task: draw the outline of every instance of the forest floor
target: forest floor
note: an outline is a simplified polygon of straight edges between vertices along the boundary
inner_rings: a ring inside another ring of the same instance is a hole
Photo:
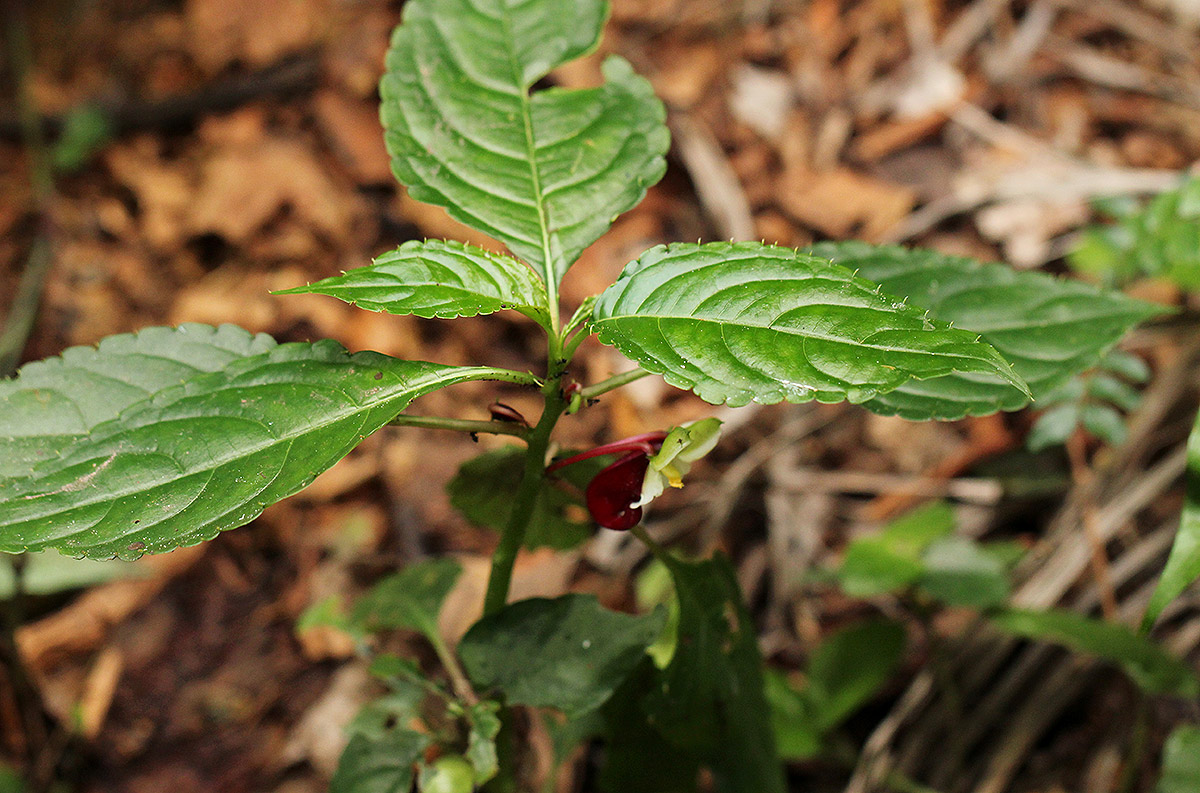
[[[618,52],[648,77],[666,104],[673,139],[667,175],[567,276],[562,297],[568,311],[612,281],[628,261],[651,245],[674,240],[755,239],[796,247],[831,238],[897,242],[1059,273],[1097,197],[1146,195],[1172,187],[1200,158],[1200,8],[1194,0],[617,0],[600,51],[551,74],[558,86],[595,85],[603,55]],[[50,253],[43,297],[22,361],[150,325],[231,322],[286,342],[324,337],[406,358],[534,369],[539,356],[524,318],[503,314],[451,323],[362,312],[327,297],[268,294],[360,266],[407,239],[444,237],[496,244],[403,193],[391,176],[378,121],[376,85],[400,4],[373,0],[43,0],[9,3],[3,25],[28,28],[31,58],[9,45],[0,76],[0,309],[12,309],[21,273],[43,244]],[[691,486],[656,503],[649,527],[697,554],[720,548],[733,555],[769,665],[794,672],[828,632],[874,613],[908,620],[910,644],[900,671],[846,730],[863,752],[851,769],[815,762],[792,767],[793,790],[870,792],[891,769],[943,793],[1151,791],[1165,733],[1196,710],[1158,699],[1147,704],[1116,670],[1054,649],[1009,644],[977,632],[970,612],[948,609],[923,626],[888,598],[854,600],[808,575],[834,563],[847,545],[918,503],[945,497],[968,536],[1016,540],[1028,551],[1014,573],[1015,602],[1098,612],[1134,625],[1165,555],[1182,501],[1183,446],[1196,404],[1200,359],[1193,313],[1133,333],[1125,345],[1155,372],[1120,446],[1079,437],[1073,459],[1059,447],[1036,455],[1024,450],[1033,411],[946,423],[915,424],[846,406],[784,405],[719,410],[730,429]],[[387,429],[304,490],[209,544],[125,565],[85,591],[25,598],[17,643],[50,712],[79,737],[31,752],[7,675],[0,673],[0,757],[73,758],[66,772],[80,793],[318,793],[336,765],[342,724],[371,693],[346,637],[327,631],[297,632],[297,617],[332,594],[355,594],[392,567],[431,554],[455,554],[465,571],[442,627],[458,637],[476,614],[495,534],[467,523],[451,507],[443,487],[464,460],[503,441],[429,430]],[[645,555],[622,535],[604,532],[576,551],[527,553],[516,571],[518,595],[593,592],[612,608],[633,608],[633,581]],[[563,426],[563,443],[586,445],[680,424],[714,409],[651,378],[615,393]],[[35,188],[13,85],[19,83],[55,133],[86,106],[101,107],[113,126],[94,155]],[[420,412],[481,419],[494,398],[535,416],[537,403],[509,388],[478,383],[424,397]],[[1200,601],[1193,592],[1155,634],[1176,653],[1198,658]],[[630,365],[613,350],[588,342],[577,377],[591,383]],[[1137,296],[1188,309],[1188,297],[1167,283],[1136,283]],[[1108,570],[1098,588],[1084,529],[1098,531]],[[957,688],[952,709],[937,692],[945,677]]]

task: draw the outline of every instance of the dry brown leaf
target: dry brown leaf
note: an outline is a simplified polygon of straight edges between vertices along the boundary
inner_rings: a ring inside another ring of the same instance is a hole
[[[323,31],[328,14],[328,3],[323,0],[188,0],[185,11],[192,57],[202,70],[212,74],[236,61],[254,67],[268,66],[283,56],[314,45]]]
[[[165,252],[177,250],[182,240],[182,229],[191,207],[194,192],[190,175],[182,164],[175,162],[168,163],[158,156],[156,141],[144,136],[127,143],[115,143],[104,152],[104,161],[113,176],[136,195],[139,212],[138,224],[146,241],[153,247]]]
[[[339,157],[358,183],[363,184],[392,183],[389,158],[385,146],[377,108],[372,104],[353,99],[337,91],[325,90],[318,94],[313,103],[316,119],[335,154]]]
[[[789,168],[784,172],[779,191],[781,208],[799,221],[832,238],[858,237],[868,241],[877,241],[912,211],[916,196],[911,189],[868,177],[843,168],[822,172],[811,171],[799,168]]]

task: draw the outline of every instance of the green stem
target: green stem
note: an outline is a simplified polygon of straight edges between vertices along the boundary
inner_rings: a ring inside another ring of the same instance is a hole
[[[586,401],[647,376],[652,374],[641,367],[613,376],[583,389],[580,393],[582,398]]]
[[[536,504],[544,474],[546,456],[552,431],[567,405],[560,388],[561,370],[553,376],[543,389],[545,404],[541,418],[529,437],[522,480],[513,500],[513,507],[492,560],[492,565],[484,605],[484,615],[494,614],[506,605],[516,558],[523,544],[528,524]]]
[[[472,707],[478,704],[478,699],[459,661],[443,640],[435,624],[426,634],[435,652],[447,673],[452,688],[457,698],[467,705]]]
[[[442,417],[406,415],[402,414],[389,421],[389,425],[451,430],[474,433],[483,433],[512,436],[527,440],[531,432],[530,428],[518,423],[510,422],[458,419]]]

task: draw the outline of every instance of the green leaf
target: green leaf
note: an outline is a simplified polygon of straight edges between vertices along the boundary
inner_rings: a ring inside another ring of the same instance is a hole
[[[765,695],[771,711],[772,725],[780,757],[785,761],[802,762],[818,757],[824,749],[824,731],[819,726],[813,703],[806,693],[806,689],[797,689],[791,685],[786,675],[778,670],[767,668],[765,672]]]
[[[594,310],[593,327],[602,340],[677,387],[694,390],[700,397],[715,404],[775,403],[780,401],[865,402],[912,379],[938,377],[957,371],[994,374],[1020,391],[1022,383],[997,352],[970,332],[952,329],[926,319],[923,311],[902,304],[844,268],[790,249],[751,243],[713,243],[656,246],[626,267],[617,282],[602,293]]]
[[[141,567],[117,560],[99,560],[75,559],[58,554],[42,554],[26,554],[23,576],[23,592],[34,595],[53,594],[87,587],[117,579],[141,577],[147,572]],[[0,601],[10,598],[14,590],[13,568],[9,563],[10,559],[0,559]]]
[[[1187,450],[1186,493],[1179,527],[1160,580],[1150,600],[1142,622],[1142,631],[1148,631],[1167,605],[1192,584],[1200,578],[1200,416],[1198,416],[1188,439]]]
[[[429,740],[426,736],[410,731],[394,730],[377,739],[360,734],[353,736],[342,756],[329,788],[329,793],[409,793],[414,780],[414,765],[429,744]]]
[[[328,341],[279,345],[259,354],[239,357],[205,346],[205,354],[223,352],[226,364],[219,371],[199,372],[186,362],[173,366],[177,374],[169,385],[162,382],[171,361],[151,360],[139,402],[131,396],[141,355],[105,355],[104,344],[89,364],[114,373],[112,388],[128,405],[113,419],[112,409],[96,406],[98,391],[87,391],[88,376],[68,385],[62,375],[68,361],[36,364],[28,381],[26,366],[15,381],[4,383],[7,401],[24,420],[23,426],[6,422],[5,432],[27,451],[54,454],[20,473],[0,478],[0,550],[11,552],[55,548],[71,555],[97,557],[163,552],[209,539],[220,531],[247,524],[268,505],[299,491],[420,395],[454,383],[504,375],[498,370],[402,361],[375,353],[348,354],[339,344]],[[167,343],[157,357],[168,359],[177,346]]]
[[[504,528],[512,508],[512,495],[520,483],[523,470],[524,450],[516,445],[486,452],[464,463],[446,488],[452,505],[472,523],[499,531]],[[606,458],[595,458],[565,467],[552,478],[544,478],[530,519],[524,542],[526,548],[550,547],[560,551],[578,546],[595,532],[595,527],[578,499],[563,487],[563,481],[581,491],[606,463]]]
[[[986,552],[978,543],[963,537],[947,537],[932,544],[924,554],[922,560],[925,568],[918,581],[921,589],[944,604],[981,609],[991,608],[1005,603],[1009,593],[1009,585],[1006,568],[1000,559]]]
[[[1164,312],[1162,308],[1080,282],[925,250],[847,242],[816,244],[809,252],[832,260],[879,284],[884,291],[928,311],[932,319],[978,334],[1012,365],[1017,381],[983,369],[955,371],[936,378],[908,382],[866,404],[873,411],[917,420],[956,418],[1022,408],[1031,398],[1019,385],[1022,379],[1036,400],[1077,373],[1093,366],[1129,329],[1148,318]]]
[[[672,660],[642,704],[653,725],[670,743],[697,756],[712,767],[719,790],[728,793],[783,793],[785,786],[764,691],[762,665],[754,624],[742,601],[735,574],[728,558],[718,554],[708,561],[686,562],[665,556],[663,560],[671,572],[680,606],[679,636]]]
[[[1182,725],[1173,730],[1166,741],[1163,754],[1162,773],[1156,788],[1156,793],[1194,793],[1200,789],[1200,728],[1192,725]]]
[[[396,250],[376,258],[372,264],[302,287],[278,291],[276,295],[321,294],[335,297],[364,309],[398,315],[415,315],[426,318],[449,318],[493,313],[505,309],[514,309],[544,325],[547,321],[545,288],[527,266],[511,258],[457,242],[429,240],[406,242]]]
[[[1035,611],[1011,609],[990,616],[992,620],[1000,629],[1017,636],[1054,642],[1078,651],[1094,655],[1118,664],[1139,687],[1151,694],[1171,694],[1187,698],[1200,697],[1200,683],[1194,670],[1147,639],[1134,633],[1123,625],[1104,622],[1068,611]]]
[[[574,594],[552,599],[537,598],[516,602],[474,624],[459,644],[459,654],[471,680],[481,688],[499,688],[510,703],[557,708],[571,718],[599,707],[631,672],[658,635],[664,617],[661,610],[645,616],[632,616],[603,609],[594,597]]]
[[[917,582],[927,568],[921,556],[929,545],[953,532],[955,524],[954,512],[946,502],[934,502],[913,510],[890,523],[879,535],[855,539],[850,543],[837,574],[839,584],[846,593],[854,597],[867,597],[897,591]]]
[[[85,166],[92,157],[106,146],[113,137],[115,132],[113,121],[105,111],[95,105],[85,104],[73,108],[68,111],[59,138],[55,143],[51,151],[51,159],[54,169],[62,173],[73,173]]]
[[[0,793],[24,793],[26,790],[24,779],[14,770],[4,765],[0,765]]]
[[[906,639],[903,627],[896,623],[880,620],[871,620],[841,630],[824,640],[814,653],[808,668],[806,693],[813,704],[819,730],[826,733],[836,727],[873,697],[894,672],[904,652]]]
[[[583,250],[603,233],[617,215],[633,207],[664,172],[669,135],[663,122],[666,112],[648,84],[622,59],[611,57],[602,66],[606,82],[598,88],[579,90],[550,89],[529,93],[532,86],[554,68],[594,49],[607,14],[607,4],[593,0],[533,0],[516,4],[507,0],[412,0],[404,6],[403,22],[394,32],[381,85],[381,117],[394,173],[416,199],[444,207],[453,217],[501,241],[545,276],[553,304],[558,281]]]
[[[440,558],[416,563],[379,581],[356,605],[354,613],[355,621],[366,625],[372,629],[409,629],[419,631],[435,642],[440,641],[437,623],[441,605],[462,572],[461,566],[454,559]]]
[[[218,327],[189,323],[176,328],[150,327],[135,333],[107,337],[95,347],[72,347],[56,357],[25,364],[14,379],[0,380],[0,442],[5,452],[0,457],[0,479],[30,476],[36,464],[57,457],[84,439],[95,426],[114,418],[131,405],[205,372],[218,372],[239,359],[264,353],[276,347],[276,342],[264,333],[255,335],[231,324]]]
[[[1056,406],[1039,415],[1026,440],[1027,449],[1036,453],[1052,446],[1065,444],[1074,432],[1079,423],[1080,415],[1079,404],[1069,403]]]
[[[1128,434],[1124,419],[1118,411],[1112,407],[1103,404],[1087,403],[1082,406],[1080,414],[1081,422],[1088,432],[1112,446],[1116,446],[1122,443]]]

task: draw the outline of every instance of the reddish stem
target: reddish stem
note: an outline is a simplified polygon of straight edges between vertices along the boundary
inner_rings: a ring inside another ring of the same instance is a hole
[[[547,473],[555,471],[569,465],[594,457],[628,451],[642,451],[649,455],[655,452],[655,444],[660,446],[667,434],[665,431],[656,431],[626,438],[596,447],[556,462],[547,467]]]

